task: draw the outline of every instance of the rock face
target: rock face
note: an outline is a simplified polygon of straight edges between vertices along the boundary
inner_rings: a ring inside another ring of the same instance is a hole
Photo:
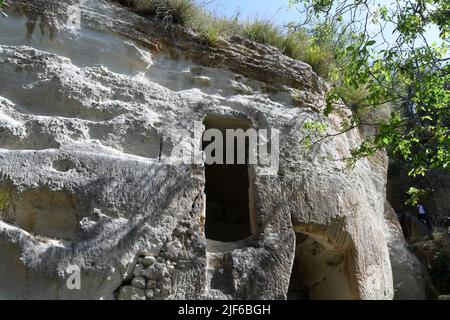
[[[385,156],[360,161],[353,169],[347,169],[344,159],[361,140],[360,133],[353,131],[305,150],[303,141],[308,132],[304,126],[307,121],[320,121],[327,124],[329,133],[337,132],[340,117],[323,118],[325,83],[305,64],[282,56],[274,49],[236,38],[212,48],[199,45],[193,34],[184,30],[176,36],[162,32],[157,22],[140,17],[117,5],[104,1],[82,1],[80,29],[73,27],[69,8],[75,1],[8,1],[8,18],[0,17],[0,191],[0,290],[0,298],[27,299],[271,299],[301,298],[310,299],[392,299],[394,295],[390,258],[385,233],[384,209],[386,176]],[[223,242],[205,237],[208,220],[205,167],[201,164],[177,164],[173,152],[188,131],[194,136],[194,122],[203,123],[206,118],[220,126],[227,122],[244,123],[254,129],[278,129],[280,134],[279,167],[275,173],[267,175],[262,164],[249,167],[250,236],[235,242]],[[79,288],[68,285],[74,278],[79,280]]]
[[[393,274],[395,295],[393,296],[397,300],[416,300],[435,299],[437,294],[430,277],[422,264],[413,252],[411,252],[404,237],[400,223],[396,213],[388,202],[386,202],[385,218],[387,222],[386,227],[386,231],[390,255]]]

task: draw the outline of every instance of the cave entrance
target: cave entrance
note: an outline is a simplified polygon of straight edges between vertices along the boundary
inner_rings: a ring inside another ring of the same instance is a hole
[[[254,209],[253,166],[248,164],[249,139],[245,139],[245,164],[239,164],[237,160],[237,154],[238,142],[236,138],[234,140],[234,159],[233,164],[227,164],[227,156],[229,151],[226,146],[226,129],[241,129],[245,131],[250,128],[250,124],[245,121],[233,118],[207,118],[204,122],[205,130],[214,129],[221,131],[223,139],[223,163],[205,164],[205,170],[206,182],[205,186],[206,202],[206,216],[205,233],[208,240],[224,242],[233,242],[245,239],[251,235],[255,229],[254,224]],[[211,138],[210,141],[203,140],[202,146],[204,151],[215,140]],[[210,153],[215,156],[215,152]]]
[[[357,299],[358,295],[355,292],[353,284],[352,270],[352,266],[349,252],[342,251],[337,249],[327,241],[324,237],[302,233],[296,233],[296,243],[295,258],[291,275],[287,298],[290,300],[346,300]]]

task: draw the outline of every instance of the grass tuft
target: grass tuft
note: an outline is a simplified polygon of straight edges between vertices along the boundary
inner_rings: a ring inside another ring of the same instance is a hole
[[[232,19],[219,18],[207,13],[192,0],[113,0],[129,7],[144,16],[154,16],[161,20],[166,30],[178,25],[192,29],[197,33],[202,43],[212,46],[217,46],[222,39],[233,35],[237,35],[262,44],[273,46],[279,49],[281,53],[294,59],[300,60],[310,64],[315,72],[324,78],[331,81],[337,68],[333,48],[323,45],[303,30],[299,30],[292,32],[285,32],[268,20],[258,19],[252,21],[240,22],[237,15]]]
[[[129,0],[130,5],[140,14],[150,15],[158,17],[163,23],[167,27],[175,25],[188,26],[195,20],[200,10],[195,4],[193,0]]]
[[[9,217],[9,210],[11,202],[11,197],[12,191],[11,187],[8,183],[4,181],[2,176],[0,174],[0,220],[8,221]]]
[[[6,184],[0,183],[0,211],[1,211],[7,207],[9,202],[10,194],[10,190],[8,186]]]
[[[197,32],[202,42],[211,46],[215,46],[219,43],[222,38],[230,36],[234,34],[239,34],[241,27],[237,17],[232,19],[228,19],[218,18],[210,14],[208,14],[202,11],[198,13],[197,17],[190,27]]]

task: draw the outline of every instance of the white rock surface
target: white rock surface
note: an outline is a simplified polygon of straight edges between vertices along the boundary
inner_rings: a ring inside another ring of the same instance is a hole
[[[144,290],[134,287],[130,286],[126,286],[121,288],[117,298],[120,300],[146,300],[146,295]]]
[[[146,287],[146,282],[145,278],[141,276],[142,277],[137,277],[133,278],[132,282],[132,286],[141,289],[145,289]]]
[[[356,131],[323,143],[314,150],[306,152],[301,141],[305,135],[304,124],[307,120],[328,122],[330,132],[336,130],[340,118],[324,119],[318,111],[324,106],[325,84],[304,64],[281,56],[273,49],[256,45],[243,54],[237,49],[244,45],[236,42],[225,49],[209,48],[211,55],[196,48],[186,50],[192,39],[173,44],[149,21],[104,1],[84,1],[82,27],[79,31],[68,29],[61,17],[70,1],[31,1],[10,1],[9,18],[0,18],[0,181],[9,188],[9,205],[1,209],[0,234],[0,274],[9,276],[0,278],[0,298],[55,299],[146,299],[146,291],[130,286],[130,267],[147,254],[164,256],[143,273],[157,282],[147,292],[147,298],[180,299],[212,298],[265,299],[286,298],[295,252],[296,232],[317,240],[325,255],[304,266],[307,272],[313,298],[393,299],[393,283],[388,248],[384,233],[384,212],[386,165],[384,157],[360,161],[354,169],[343,170],[347,164],[343,160],[362,139]],[[175,129],[193,130],[193,121],[202,121],[206,116],[233,117],[247,121],[256,128],[277,128],[281,132],[280,166],[277,176],[255,175],[257,233],[246,241],[236,244],[213,258],[208,250],[204,232],[204,169],[200,166],[170,164]],[[231,286],[213,289],[206,271],[217,272],[211,263],[215,258],[219,269],[226,259],[233,263]],[[67,289],[68,267],[75,265],[81,270],[81,290]],[[345,257],[336,268],[325,268],[328,254]],[[32,19],[38,24],[30,35],[25,25]],[[138,24],[147,26],[145,34],[133,27]],[[176,260],[173,268],[167,268],[166,259]],[[38,15],[32,15],[36,3],[40,5]],[[175,59],[169,52],[184,52]],[[342,284],[340,292],[329,288]],[[39,24],[48,32],[38,33]]]

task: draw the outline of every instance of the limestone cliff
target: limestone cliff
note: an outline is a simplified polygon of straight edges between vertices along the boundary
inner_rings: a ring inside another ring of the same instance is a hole
[[[305,64],[281,55],[277,50],[238,38],[225,40],[213,48],[201,44],[192,32],[180,29],[173,35],[163,31],[157,21],[141,17],[118,5],[105,1],[82,1],[80,28],[73,26],[69,9],[76,1],[9,0],[5,18],[0,16],[0,183],[0,298],[53,299],[277,299],[296,298],[319,299],[392,299],[394,295],[391,266],[385,231],[384,210],[387,160],[383,155],[358,162],[355,168],[346,169],[345,159],[362,138],[356,130],[326,141],[307,151],[301,141],[306,134],[305,121],[326,121],[330,133],[336,132],[341,118],[322,116],[326,84]],[[231,242],[208,240],[205,231],[208,198],[205,194],[205,169],[203,165],[173,164],[171,157],[178,142],[175,128],[193,132],[194,120],[203,123],[206,118],[219,126],[227,122],[242,122],[255,129],[277,129],[280,133],[279,168],[276,174],[266,175],[257,165],[249,170],[251,226],[250,236]],[[71,288],[66,283],[74,270],[80,270],[80,289]]]

